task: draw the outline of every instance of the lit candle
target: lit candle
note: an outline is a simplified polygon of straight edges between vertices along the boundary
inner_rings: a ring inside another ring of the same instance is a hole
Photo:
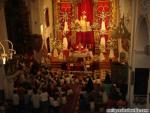
[[[6,57],[3,57],[2,60],[3,60],[3,64],[6,64]]]

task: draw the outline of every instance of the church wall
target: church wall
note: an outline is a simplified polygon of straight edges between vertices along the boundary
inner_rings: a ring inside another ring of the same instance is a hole
[[[0,22],[1,20],[0,25],[0,41],[5,40],[9,39],[8,38],[7,33],[6,23],[5,18],[4,6],[4,2],[2,1],[4,0],[0,1]],[[5,46],[7,47],[6,44]]]
[[[49,34],[53,32],[53,19],[52,4],[52,0],[29,0],[27,3],[29,7],[30,13],[30,20],[31,24],[32,34],[40,34],[41,32],[41,30],[40,27],[42,23],[44,26],[45,33],[44,33],[46,38],[47,36],[51,35]],[[46,8],[48,8],[49,22],[50,23],[49,26],[46,26],[45,17],[45,12]]]
[[[50,33],[52,36],[53,32],[53,13],[52,0],[44,0],[44,9],[48,8],[49,22],[49,26],[46,26],[45,31],[45,37],[50,37]],[[44,19],[44,21],[45,21],[45,20]]]
[[[134,75],[135,68],[149,68],[149,73],[150,71],[150,55],[147,54],[145,50],[145,46],[150,44],[150,23],[149,25],[150,19],[150,1],[148,0],[138,0],[136,1],[132,1],[132,4],[134,12],[132,14],[133,18],[132,23],[132,29],[131,36],[132,34],[131,52],[130,56],[131,60],[131,72],[133,72],[134,73],[129,76],[130,90],[130,95],[131,101],[130,99],[130,104],[133,105],[134,97],[134,84],[135,83],[131,84],[133,79],[132,79]],[[149,106],[149,96],[148,94],[147,96],[147,106]],[[148,87],[147,95],[148,93],[149,94],[150,91]],[[142,75],[141,76],[142,78]]]
[[[29,9],[30,15],[30,25],[31,33],[34,34],[41,34],[42,36],[42,42],[43,40],[42,48],[45,43],[47,48],[47,41],[46,43],[47,38],[52,37],[53,35],[53,6],[52,8],[53,4],[53,0],[27,0],[26,3]],[[46,11],[47,9],[48,13],[46,15]],[[47,22],[49,23],[47,26]],[[43,28],[43,30],[40,29]]]
[[[0,41],[3,45],[4,44],[3,41],[8,39],[7,32],[6,24],[4,10],[4,4],[5,0],[1,0],[0,3]],[[7,86],[8,82],[5,76],[4,67],[1,60],[0,61],[0,95],[1,97],[0,98],[1,100],[5,98],[1,95],[6,94],[7,91],[6,84]],[[5,46],[7,52],[8,45],[5,44],[4,46]],[[8,95],[4,95],[6,96]]]
[[[32,34],[40,34],[40,17],[39,13],[40,9],[39,6],[39,2],[38,1],[40,0],[29,0],[27,1],[26,2],[27,6],[28,4],[30,15],[30,26]]]
[[[134,43],[134,52],[133,52],[135,57],[134,58],[134,64],[135,68],[145,67],[146,68],[150,68],[150,62],[146,62],[150,60],[150,55],[147,55],[145,49],[146,45],[150,44],[149,40],[150,38],[150,24],[149,26],[150,18],[149,20],[150,14],[150,7],[148,7],[150,4],[150,2],[149,1],[141,0],[143,1],[139,1],[139,6],[138,13],[139,11],[137,18],[138,18],[136,31],[134,39],[135,40]]]
[[[149,64],[150,58],[150,57],[146,55],[145,55],[141,52],[142,53],[138,52],[140,53],[136,53],[135,57],[134,61],[135,59],[135,68],[150,68],[150,62]]]
[[[53,0],[43,0],[43,7],[42,7],[44,12],[39,13],[41,14],[41,18],[42,22],[41,20],[41,26],[42,24],[44,28],[43,31],[43,42],[42,49],[44,45],[47,49],[49,53],[51,50],[50,45],[50,41],[52,37],[53,39],[53,25],[54,27],[53,22]]]

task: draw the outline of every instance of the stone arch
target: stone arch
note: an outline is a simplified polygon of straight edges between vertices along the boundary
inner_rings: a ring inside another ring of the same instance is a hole
[[[135,41],[135,49],[137,50],[144,51],[144,47],[148,44],[149,40],[150,33],[148,32],[149,30],[149,21],[147,16],[139,16],[137,24],[136,34]]]

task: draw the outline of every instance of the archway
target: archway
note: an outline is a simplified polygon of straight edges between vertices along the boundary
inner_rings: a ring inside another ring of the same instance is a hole
[[[149,56],[147,56],[145,49],[145,48],[149,43],[149,35],[150,37],[149,30],[149,21],[147,15],[143,15],[139,17],[137,23],[137,28],[135,38],[134,48],[135,52],[134,57],[135,75],[134,76],[134,101],[140,105],[146,105],[146,99],[148,98],[147,94],[148,90],[148,84],[149,72],[149,68],[148,70],[149,66],[150,66],[148,60],[149,62]],[[142,87],[143,91],[142,90],[140,91],[141,88],[139,87]],[[140,96],[143,95],[142,97]],[[142,100],[144,101],[141,101]]]
[[[135,44],[135,50],[140,51],[144,51],[144,47],[148,44],[149,40],[148,24],[148,20],[147,17],[140,16],[138,20],[137,29],[137,33],[135,39],[136,37]]]

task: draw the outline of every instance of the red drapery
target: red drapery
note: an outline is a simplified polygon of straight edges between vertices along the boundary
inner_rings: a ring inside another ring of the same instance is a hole
[[[93,22],[93,0],[82,0],[79,4],[78,2],[77,8],[78,6],[78,18],[80,21],[80,17],[83,16],[83,12],[87,12],[85,14],[87,18],[87,22],[88,21],[90,22],[90,26]],[[75,48],[80,42],[84,47],[88,46],[93,48],[94,46],[94,33],[93,31],[90,31],[86,32],[77,32],[76,35],[76,41]],[[61,3],[61,7],[60,8],[61,12],[67,12],[68,16],[68,23],[69,29],[71,29],[70,27],[71,21],[72,17],[71,19],[72,13],[72,6],[70,2],[63,2],[65,3]],[[99,1],[98,4],[97,12],[100,13],[103,11],[107,13],[110,12],[111,8],[111,2],[109,0],[105,0],[103,1]],[[108,30],[108,26],[110,18],[111,18],[111,14],[110,16],[106,16],[105,21],[107,31]],[[68,40],[71,34],[71,31],[67,34],[67,35]],[[97,19],[99,20],[99,24],[101,24],[102,20],[101,18]],[[107,35],[103,35],[107,41],[108,37]],[[65,20],[61,21],[62,25],[63,26],[64,21]]]
[[[93,22],[93,4],[92,0],[82,0],[82,2],[78,4],[78,18],[79,20],[82,15],[83,17],[83,12],[87,12],[85,14],[87,18],[87,21],[89,21],[91,26],[92,22]],[[89,31],[87,32],[77,32],[76,35],[76,44],[77,46],[80,42],[84,47],[87,46],[93,47],[94,45],[94,35],[93,31]]]
[[[63,24],[62,26],[64,26],[64,23],[66,21],[68,22],[68,25],[70,29],[71,20],[72,12],[72,8],[71,3],[67,2],[63,3],[61,3],[60,10],[62,14],[61,13],[61,17],[63,17],[63,19],[61,20],[61,24]],[[64,20],[64,16],[63,16],[65,12],[66,14],[67,12],[67,15],[66,20]]]

